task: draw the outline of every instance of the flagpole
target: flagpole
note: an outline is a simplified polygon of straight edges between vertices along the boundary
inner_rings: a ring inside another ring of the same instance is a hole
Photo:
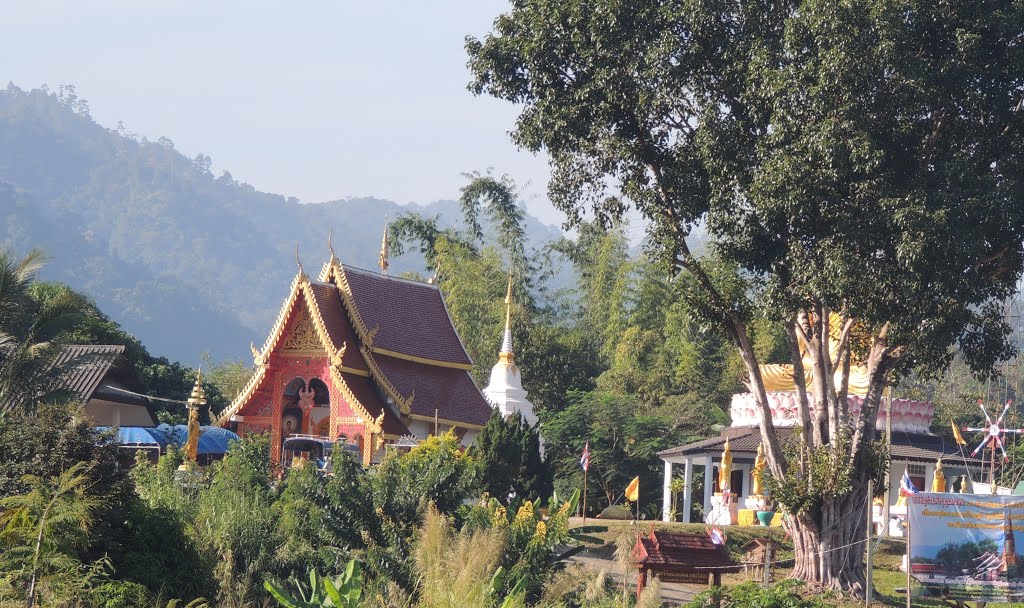
[[[586,506],[587,496],[587,478],[589,466],[584,469],[584,478],[583,501],[583,523],[586,524],[587,512]]]

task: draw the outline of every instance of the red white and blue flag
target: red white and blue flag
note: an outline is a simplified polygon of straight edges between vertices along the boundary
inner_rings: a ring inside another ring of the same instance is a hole
[[[580,461],[580,465],[583,471],[587,471],[589,469],[590,459],[589,441],[587,441]]]
[[[900,483],[900,494],[903,496],[907,496],[918,493],[918,490],[909,476],[909,471],[905,470]]]

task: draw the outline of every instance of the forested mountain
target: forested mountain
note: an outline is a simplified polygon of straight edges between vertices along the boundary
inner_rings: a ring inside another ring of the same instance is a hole
[[[0,245],[19,253],[40,246],[52,258],[42,278],[61,281],[90,294],[104,311],[160,354],[196,364],[202,352],[210,351],[215,358],[247,356],[249,341],[261,342],[273,320],[295,272],[295,249],[297,244],[308,273],[315,274],[327,253],[328,228],[334,226],[333,248],[344,262],[367,268],[375,268],[385,219],[407,211],[441,216],[441,224],[451,225],[461,217],[455,200],[421,205],[403,205],[370,197],[303,205],[295,198],[261,192],[225,172],[216,177],[210,170],[211,158],[201,155],[189,160],[166,137],[153,141],[128,132],[121,124],[111,130],[92,120],[86,103],[67,87],[56,93],[44,89],[24,91],[11,84],[0,92]],[[527,239],[536,244],[560,237],[559,230],[527,217]],[[411,252],[392,261],[392,272],[423,269],[419,253]]]

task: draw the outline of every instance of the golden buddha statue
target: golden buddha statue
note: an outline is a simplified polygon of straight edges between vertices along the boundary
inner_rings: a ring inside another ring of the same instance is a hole
[[[731,451],[730,439],[728,437],[725,443],[719,470],[718,487],[719,490],[718,494],[723,494],[728,491],[730,487],[731,471],[733,459]]]
[[[946,491],[947,484],[943,469],[942,461],[941,458],[937,460],[933,480],[931,491],[940,493]]]
[[[763,379],[766,391],[795,391],[794,369],[791,364],[765,364],[759,366]],[[853,361],[850,367],[848,385],[848,394],[862,396],[866,395],[870,379],[866,365]],[[842,318],[834,312],[829,314],[829,355],[834,359],[838,356],[839,344],[839,338],[842,327]],[[802,358],[805,381],[805,386],[810,390],[812,385],[813,362],[807,354],[806,343],[798,335],[799,347],[803,354]],[[838,365],[835,374],[835,384],[839,385],[843,367]]]
[[[763,496],[763,477],[767,464],[766,457],[764,456],[763,445],[759,444],[752,472],[752,476],[751,495],[758,498]]]

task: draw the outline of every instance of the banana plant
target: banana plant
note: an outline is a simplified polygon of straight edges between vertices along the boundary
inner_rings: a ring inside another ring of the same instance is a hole
[[[309,573],[309,586],[296,580],[292,580],[293,593],[274,581],[264,580],[264,587],[280,605],[286,608],[359,608],[362,592],[362,581],[361,572],[358,562],[351,560],[347,565],[344,573],[333,579],[319,576],[315,570]]]

